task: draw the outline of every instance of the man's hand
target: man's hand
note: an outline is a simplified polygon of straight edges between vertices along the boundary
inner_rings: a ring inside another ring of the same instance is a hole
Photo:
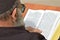
[[[34,28],[30,27],[26,27],[26,31],[27,30],[30,32],[42,33],[43,32],[39,29]]]

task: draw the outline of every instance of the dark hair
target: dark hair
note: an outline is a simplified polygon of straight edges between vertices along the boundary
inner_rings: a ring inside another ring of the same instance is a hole
[[[3,7],[0,9],[0,20],[5,21],[9,18],[9,15],[11,15],[15,7],[16,8],[17,5],[16,1],[17,2],[16,0],[14,1],[14,4],[10,4],[10,7],[7,8],[7,5],[5,5],[6,7]],[[7,8],[6,10],[2,10],[3,8],[5,9],[5,8]],[[8,0],[7,2],[9,2]],[[11,2],[12,0],[10,1]],[[4,5],[4,2],[3,5]],[[5,0],[6,1],[6,0]],[[1,2],[1,1],[0,2]],[[1,3],[2,4],[2,3]]]
[[[0,0],[0,14],[1,14],[11,9],[15,3],[17,1],[15,0]]]
[[[16,17],[17,19],[14,22],[13,19],[11,20],[13,22],[14,26],[21,26],[24,25],[23,19],[21,14],[24,10],[22,11],[23,5],[20,2],[19,0],[16,0],[13,6],[7,11],[1,14],[0,16],[0,20],[5,21],[8,20],[14,9],[16,8],[17,10],[16,10]],[[25,6],[24,7],[25,7]],[[25,8],[24,9],[25,9]]]
[[[10,16],[15,8],[18,8],[22,11],[20,12],[24,12],[25,8],[25,5],[20,3],[18,0],[11,0],[10,2],[12,2],[11,1],[15,3],[12,3],[12,8],[10,3],[10,5],[10,7],[6,9],[10,9],[6,11],[7,10],[2,10],[0,9],[1,10],[0,13],[0,20],[3,20],[1,21],[6,20],[9,18],[9,14]],[[5,2],[9,2],[10,1],[7,1]],[[6,4],[5,6],[7,6]],[[2,0],[0,0],[0,1],[1,1]],[[3,3],[3,5],[4,5],[4,4]],[[5,11],[5,12],[4,13],[4,11]]]

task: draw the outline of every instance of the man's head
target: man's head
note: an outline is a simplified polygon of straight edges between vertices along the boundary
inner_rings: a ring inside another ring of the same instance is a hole
[[[21,6],[20,0],[0,0],[0,23],[3,22],[3,23],[6,22],[7,24],[7,20],[9,22],[11,22],[12,25],[15,26],[23,26],[24,25],[21,13],[22,13],[22,9],[21,11],[22,7],[22,4]],[[9,24],[10,24],[10,23],[9,23]]]

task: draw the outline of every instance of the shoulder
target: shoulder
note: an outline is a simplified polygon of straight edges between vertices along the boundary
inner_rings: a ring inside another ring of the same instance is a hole
[[[24,38],[21,40],[26,40],[24,39],[29,40],[43,40],[44,39],[45,40],[45,37],[42,35],[38,33],[26,31],[26,29],[23,33],[23,31],[19,33],[16,37],[22,39],[20,38]]]
[[[31,38],[33,40],[46,40],[44,36],[42,34],[38,33],[36,33],[32,32],[31,34],[30,32]]]

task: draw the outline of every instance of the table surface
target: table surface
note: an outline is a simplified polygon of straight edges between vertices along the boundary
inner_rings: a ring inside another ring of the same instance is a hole
[[[38,10],[40,9],[47,10],[45,9],[51,10],[55,10],[60,11],[60,7],[52,6],[45,5],[37,4],[25,3],[26,8],[24,13],[22,13],[22,16],[25,17],[27,10],[30,9]]]

